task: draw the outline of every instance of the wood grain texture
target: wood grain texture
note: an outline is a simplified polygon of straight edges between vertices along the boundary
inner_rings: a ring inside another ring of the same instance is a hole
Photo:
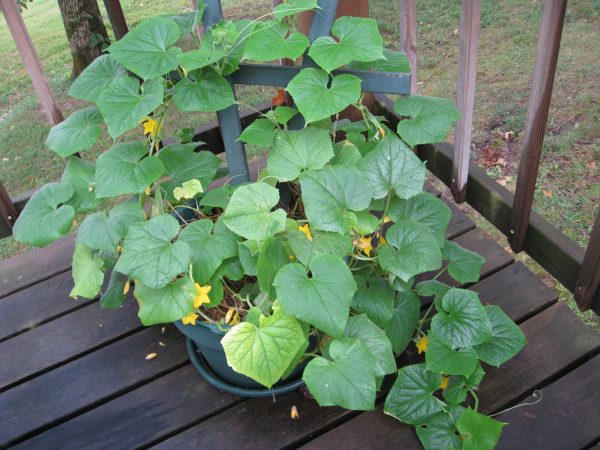
[[[18,216],[18,212],[10,197],[8,193],[0,181],[0,235],[4,234],[7,235],[11,234],[14,224]]]
[[[523,140],[523,148],[520,161],[510,227],[509,241],[514,251],[519,252],[523,250],[527,234],[540,161],[543,142],[554,80],[567,0],[545,0],[542,9],[536,58]]]
[[[451,240],[455,238],[459,235],[471,230],[475,228],[475,223],[462,211],[454,204],[443,199],[446,204],[450,208],[452,216],[448,226],[446,230],[445,237]]]
[[[400,50],[406,53],[411,67],[411,74],[410,93],[417,93],[417,63],[416,48],[417,30],[416,32],[417,23],[416,0],[399,0],[399,20],[400,42]]]
[[[596,302],[595,307],[596,311],[600,310],[600,209],[599,207],[596,217],[594,225],[582,264],[575,288],[575,299],[580,309],[584,311],[590,308],[596,298]]]
[[[123,38],[128,31],[128,27],[121,5],[120,0],[104,0],[105,9],[106,9],[113,32],[117,41]]]

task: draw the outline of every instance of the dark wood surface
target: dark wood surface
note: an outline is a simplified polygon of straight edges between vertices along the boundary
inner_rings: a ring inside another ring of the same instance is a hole
[[[188,362],[183,338],[173,326],[143,328],[136,317],[137,305],[131,300],[118,310],[102,310],[95,301],[75,301],[68,296],[71,284],[67,255],[72,251],[72,241],[66,239],[59,244],[2,262],[0,320],[0,447],[55,449],[136,448],[253,449],[305,448],[320,449],[357,449],[420,448],[414,430],[381,413],[383,394],[379,396],[377,410],[363,413],[320,407],[300,390],[274,399],[244,399],[225,394],[209,386]],[[478,292],[484,304],[498,304],[524,329],[529,345],[512,361],[499,368],[486,367],[487,377],[480,390],[481,408],[486,412],[497,412],[524,401],[538,388],[544,393],[542,403],[511,410],[499,416],[509,422],[501,443],[504,448],[584,448],[600,440],[600,395],[597,379],[600,362],[600,337],[588,329],[563,303],[557,303],[557,294],[472,223],[455,207],[447,236],[467,248],[480,252],[486,257],[481,280],[468,288]],[[403,360],[415,361],[414,349],[410,347]],[[295,405],[301,418],[292,421],[290,411]],[[17,278],[19,271],[33,278]],[[149,353],[158,353],[154,359],[146,360]]]

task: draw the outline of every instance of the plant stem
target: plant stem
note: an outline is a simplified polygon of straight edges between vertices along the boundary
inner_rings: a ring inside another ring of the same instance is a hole
[[[469,390],[468,392],[470,393],[473,398],[475,403],[474,404],[474,411],[478,412],[479,401],[478,397],[475,393],[474,390]]]

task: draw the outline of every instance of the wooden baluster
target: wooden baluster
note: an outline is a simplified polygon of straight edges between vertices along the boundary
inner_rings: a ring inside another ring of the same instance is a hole
[[[18,216],[18,212],[11,200],[10,197],[1,182],[0,185],[0,219],[6,226],[8,230],[12,230],[14,224]]]
[[[410,91],[412,95],[417,92],[417,69],[416,46],[416,29],[417,23],[416,0],[399,0],[400,32],[400,47],[401,51],[405,52],[411,67],[411,86]]]
[[[128,28],[124,14],[119,0],[104,0],[104,4],[108,15],[111,26],[115,35],[116,40],[119,40],[125,36],[128,32]]]
[[[514,252],[521,252],[525,242],[539,166],[544,135],[554,80],[567,0],[546,0],[543,6],[534,71],[526,121],[523,146],[518,175],[510,228],[508,239]]]
[[[589,243],[582,263],[581,270],[578,277],[574,291],[575,299],[580,310],[584,311],[590,308],[594,302],[597,312],[600,307],[600,207],[596,217]]]

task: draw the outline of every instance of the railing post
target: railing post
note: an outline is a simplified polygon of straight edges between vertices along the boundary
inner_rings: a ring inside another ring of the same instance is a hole
[[[599,208],[590,238],[575,287],[574,293],[575,299],[580,310],[584,311],[590,308],[593,303],[600,301],[600,208]],[[597,305],[600,309],[600,303]]]
[[[519,252],[523,249],[533,202],[533,198],[539,166],[544,135],[554,80],[567,0],[545,0],[543,7],[539,33],[536,59],[525,127],[523,149],[520,162],[510,228],[508,239],[514,252]]]
[[[417,69],[416,46],[416,29],[417,23],[416,4],[416,0],[399,0],[399,11],[400,21],[399,25],[400,29],[400,47],[401,51],[405,52],[411,67],[411,87],[410,92],[412,94],[417,92]]]
[[[469,166],[476,80],[478,44],[480,28],[480,12],[481,4],[480,0],[462,0],[460,26],[460,54],[457,81],[457,106],[461,114],[461,119],[457,122],[455,127],[454,150],[451,191],[456,202],[461,203],[465,201]]]
[[[104,0],[104,4],[108,15],[111,26],[115,35],[116,40],[119,40],[125,36],[128,32],[128,28],[124,14],[119,0]]]
[[[1,182],[0,185],[0,211],[1,221],[5,224],[8,229],[10,233],[18,216],[17,210],[10,198],[10,197]]]
[[[54,98],[50,87],[22,17],[14,0],[0,0],[0,8],[4,15],[9,29],[29,75],[38,98],[47,117],[52,126],[64,121],[64,118]]]

